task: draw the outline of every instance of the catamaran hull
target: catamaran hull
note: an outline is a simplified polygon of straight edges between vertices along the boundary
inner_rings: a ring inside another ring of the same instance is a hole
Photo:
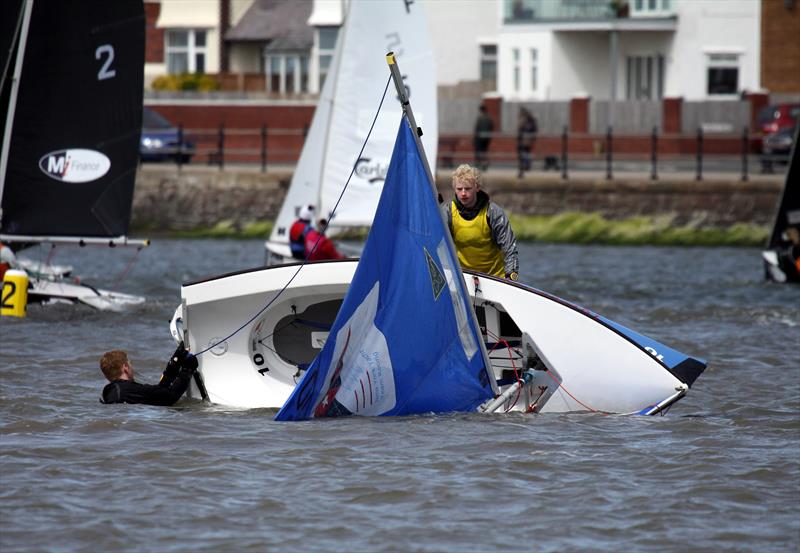
[[[586,411],[655,414],[680,399],[707,365],[701,360],[693,359],[561,299],[526,286],[472,272],[464,272],[465,283],[485,337],[495,375],[506,390],[525,368],[541,361],[534,380],[504,401],[501,410],[522,410],[538,412],[565,412]],[[176,310],[171,326],[174,339],[184,340],[193,352],[206,352],[199,355],[201,380],[189,389],[192,396],[229,406],[249,408],[280,408],[302,376],[303,370],[321,349],[357,266],[356,259],[306,264],[298,273],[298,264],[257,269],[186,284],[182,287],[182,303]]]
[[[95,288],[84,284],[73,283],[61,280],[35,280],[30,283],[28,294],[28,302],[45,304],[60,303],[76,304],[81,303],[99,310],[119,312],[145,301],[144,297]]]

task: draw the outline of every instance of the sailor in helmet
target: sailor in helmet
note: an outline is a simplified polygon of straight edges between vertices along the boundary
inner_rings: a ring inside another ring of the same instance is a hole
[[[0,242],[0,282],[2,281],[7,270],[14,267],[16,263],[16,259],[14,253],[10,247]]]
[[[291,226],[289,234],[292,256],[297,259],[313,261],[329,259],[343,259],[344,257],[336,248],[332,241],[314,228],[313,223],[315,210],[313,205],[304,205],[299,209],[298,218]]]

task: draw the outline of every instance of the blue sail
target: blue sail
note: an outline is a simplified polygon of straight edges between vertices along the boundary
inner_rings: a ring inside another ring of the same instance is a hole
[[[347,415],[388,416],[473,410],[494,395],[490,374],[481,345],[481,337],[471,313],[461,271],[439,212],[425,166],[407,121],[402,119],[378,208],[358,266],[325,345],[274,420],[282,421]]]

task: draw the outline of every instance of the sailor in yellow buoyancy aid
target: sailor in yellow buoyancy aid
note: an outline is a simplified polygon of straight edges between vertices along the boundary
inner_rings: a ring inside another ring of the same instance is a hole
[[[518,253],[516,240],[509,221],[503,209],[489,199],[489,195],[480,189],[480,174],[478,170],[464,163],[453,172],[452,181],[455,197],[452,201],[441,203],[442,215],[452,234],[462,268],[470,269],[492,275],[517,280],[518,272]]]

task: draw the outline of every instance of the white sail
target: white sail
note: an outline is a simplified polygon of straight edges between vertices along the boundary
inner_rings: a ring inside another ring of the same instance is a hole
[[[363,155],[358,156],[377,110],[376,99],[380,98],[387,81],[385,60],[373,52],[394,52],[403,69],[405,83],[414,106],[418,124],[424,131],[422,139],[429,160],[436,160],[438,132],[435,65],[427,21],[421,2],[352,0],[339,36],[336,51],[302,152],[289,189],[267,245],[270,251],[289,257],[288,238],[289,229],[301,205],[314,204],[318,218],[329,218],[354,165],[358,162],[356,171],[351,179],[344,197],[330,223],[333,230],[371,225],[378,202],[391,155],[401,112],[392,86]]]

